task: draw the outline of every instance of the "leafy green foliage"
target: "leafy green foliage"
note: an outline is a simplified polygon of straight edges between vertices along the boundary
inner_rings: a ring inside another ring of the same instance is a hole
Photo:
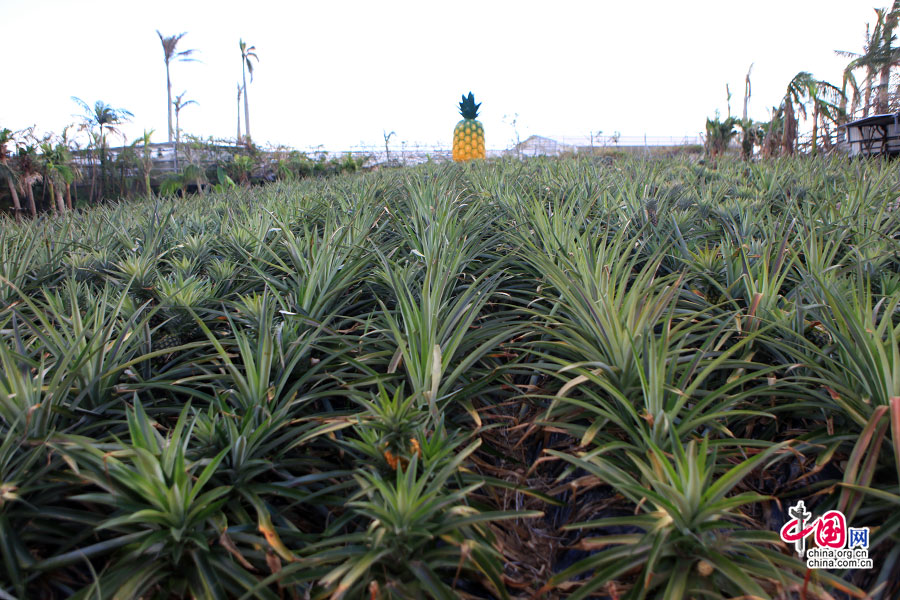
[[[628,597],[680,598],[689,593],[702,593],[707,596],[726,597],[744,592],[763,599],[769,596],[758,581],[781,578],[780,584],[785,587],[793,571],[797,570],[797,561],[770,550],[780,542],[774,532],[747,531],[750,525],[737,510],[740,506],[762,500],[758,494],[746,493],[727,496],[745,475],[780,448],[777,444],[720,474],[716,474],[716,451],[709,448],[707,438],[699,444],[692,440],[685,449],[676,437],[672,459],[658,447],[651,445],[647,458],[628,452],[628,469],[622,469],[609,460],[591,453],[582,458],[562,455],[568,460],[603,479],[640,506],[640,515],[615,517],[571,525],[566,528],[594,528],[630,526],[641,533],[583,539],[583,546],[597,545],[603,550],[558,574],[555,579],[561,581],[586,570],[597,570],[603,574],[571,596],[582,599],[610,578],[617,578],[636,568],[640,568],[640,574]],[[794,575],[794,583],[803,579]]]
[[[473,93],[469,92],[468,96],[462,94],[462,99],[459,105],[459,112],[464,119],[476,119],[478,115],[478,111],[480,107],[481,103],[476,104]]]
[[[845,596],[885,600],[897,594],[900,487],[900,270],[895,172],[891,165],[826,159],[740,163],[721,157],[715,169],[683,160],[543,160],[421,166],[319,180],[300,176],[329,170],[329,163],[286,154],[277,183],[245,189],[227,165],[209,176],[219,186],[202,199],[154,197],[26,223],[0,222],[0,591],[4,597],[349,598],[591,596],[630,598]],[[785,506],[803,497],[815,514],[840,508],[855,527],[870,527],[874,570],[811,574],[777,535]]]

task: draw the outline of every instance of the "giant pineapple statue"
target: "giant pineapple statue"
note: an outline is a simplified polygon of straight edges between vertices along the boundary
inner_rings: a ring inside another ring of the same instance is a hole
[[[469,92],[468,96],[463,95],[459,107],[459,111],[463,118],[454,128],[452,155],[454,161],[465,161],[480,158],[485,158],[484,130],[482,124],[476,120],[480,103],[476,104],[472,92]]]

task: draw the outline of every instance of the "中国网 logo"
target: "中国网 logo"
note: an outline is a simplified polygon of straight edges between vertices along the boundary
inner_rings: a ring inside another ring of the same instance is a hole
[[[799,557],[806,560],[806,566],[810,569],[868,569],[873,567],[872,560],[868,557],[869,527],[856,528],[847,526],[845,515],[841,511],[831,510],[811,521],[813,515],[807,510],[802,500],[788,509],[789,519],[780,530],[780,536],[783,541],[794,544]],[[815,547],[807,548],[806,542],[809,535],[814,535]]]

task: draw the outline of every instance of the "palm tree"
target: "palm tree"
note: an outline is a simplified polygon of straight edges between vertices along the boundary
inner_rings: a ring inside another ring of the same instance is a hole
[[[764,139],[766,134],[766,130],[763,123],[758,122],[748,118],[740,122],[741,132],[741,159],[748,162],[753,156],[754,148],[762,145]]]
[[[79,149],[78,143],[68,139],[68,133],[69,129],[75,127],[74,123],[65,127],[60,135],[60,142],[66,150],[69,158],[68,163],[73,175],[71,181],[66,181],[65,186],[66,204],[70,211],[73,207],[72,194],[71,186],[82,177],[82,172],[74,158],[74,152]]]
[[[891,68],[900,62],[900,52],[891,45],[896,38],[893,33],[900,15],[900,0],[894,0],[892,7],[888,13],[883,9],[876,9],[879,20],[883,22],[881,42],[878,48],[877,59],[880,80],[878,90],[877,107],[878,113],[887,113],[889,109],[888,97]]]
[[[883,13],[876,11],[877,18],[874,30],[870,35],[869,30],[869,26],[867,23],[867,36],[863,54],[857,56],[856,60],[851,62],[851,65],[855,63],[856,67],[862,67],[866,69],[866,77],[865,81],[866,85],[863,112],[864,117],[868,116],[868,113],[871,106],[871,98],[873,89],[879,50],[879,41],[882,37],[883,19]]]
[[[60,214],[66,211],[61,190],[57,194],[57,185],[61,188],[74,180],[74,173],[69,165],[70,157],[67,148],[62,144],[53,145],[49,141],[41,144],[41,151],[44,174],[43,179],[50,189],[51,207]]]
[[[22,209],[16,187],[18,179],[11,162],[11,156],[7,148],[7,143],[13,141],[11,130],[5,128],[0,131],[0,176],[6,180],[11,196],[13,203],[16,221],[21,220],[21,213]]]
[[[95,196],[96,178],[96,165],[94,159],[94,151],[96,150],[99,155],[100,151],[100,136],[98,132],[88,131],[89,139],[87,147],[87,152],[91,173],[89,193],[88,198],[89,202],[93,201]],[[87,129],[87,125],[82,123],[82,129]]]
[[[715,161],[717,157],[725,152],[730,142],[737,133],[735,129],[738,120],[731,116],[727,117],[724,121],[719,121],[718,111],[715,120],[707,119],[706,126],[706,150],[710,158]]]
[[[251,138],[249,120],[248,95],[246,76],[248,70],[251,77],[251,83],[253,78],[253,68],[251,58],[258,62],[258,57],[255,52],[255,46],[249,46],[241,39],[239,44],[242,56],[243,89],[244,101],[245,123],[246,138],[249,144]]]
[[[177,96],[173,104],[175,108],[175,117],[176,121],[175,132],[175,150],[174,154],[175,158],[175,169],[178,169],[177,157],[178,153],[178,146],[180,142],[180,130],[179,119],[180,111],[185,107],[192,104],[200,104],[193,100],[184,101],[182,100],[186,92],[183,92]]]
[[[84,126],[92,132],[95,126],[99,131],[99,140],[105,141],[106,132],[121,134],[121,132],[116,126],[129,121],[133,115],[129,110],[114,108],[100,100],[96,101],[93,107],[89,106],[86,102],[79,98],[73,96],[72,99],[82,108],[84,112],[81,116]]]
[[[849,115],[854,115],[858,108],[860,93],[858,83],[852,69],[848,66],[843,72],[840,105],[840,117],[843,123],[847,121]],[[851,98],[849,113],[847,109],[848,99]]]
[[[173,142],[172,109],[173,104],[171,91],[172,89],[170,77],[170,62],[175,61],[187,62],[196,61],[191,56],[196,50],[192,49],[177,51],[177,44],[186,33],[185,31],[177,35],[168,37],[164,36],[157,29],[157,33],[160,39],[164,53],[164,60],[166,69],[167,85],[168,142]]]
[[[15,158],[15,168],[18,175],[18,180],[20,188],[25,194],[32,217],[36,217],[36,207],[32,187],[34,183],[41,180],[40,165],[37,153],[37,146],[30,144],[22,146],[19,146]]]
[[[198,101],[192,100],[183,101],[183,98],[186,92],[183,92],[177,96],[173,104],[175,108],[176,124],[176,143],[180,141],[180,137],[179,114],[182,109],[192,104],[199,105]]]
[[[782,101],[784,124],[783,123],[782,151],[783,155],[792,155],[795,150],[797,135],[797,115],[793,106],[797,105],[797,111],[806,118],[806,108],[803,102],[808,93],[811,81],[815,81],[810,73],[801,71],[792,79],[787,88],[786,93]]]
[[[784,121],[783,116],[784,109],[783,105],[771,108],[771,118],[769,122],[760,124],[760,129],[762,134],[761,153],[764,158],[770,158],[777,155],[780,147],[782,138]]]
[[[813,112],[812,125],[812,132],[811,153],[814,157],[817,153],[819,122],[822,119],[822,127],[827,120],[836,124],[840,122],[841,109],[838,103],[846,99],[841,89],[825,81],[811,78],[806,82],[807,88],[806,93],[812,105]],[[830,147],[830,142],[826,142],[826,147]]]
[[[884,17],[884,11],[876,9],[876,22],[873,30],[869,23],[866,27],[866,34],[862,52],[858,53],[846,51],[835,51],[839,55],[852,59],[845,68],[845,78],[848,71],[851,73],[858,69],[865,69],[866,74],[864,81],[865,88],[863,104],[863,117],[868,117],[871,104],[871,97],[874,86],[875,75],[881,64],[882,42],[884,38],[883,33],[885,24]]]
[[[152,155],[150,145],[151,141],[151,137],[155,130],[148,131],[145,129],[141,138],[135,140],[134,144],[140,143],[142,147],[141,163],[144,177],[145,189],[148,199],[152,198],[152,191],[150,177],[152,166]]]
[[[751,84],[750,75],[752,71],[753,64],[751,63],[745,78],[745,89],[742,118],[740,124],[742,132],[741,147],[741,152],[742,160],[748,161],[752,156],[754,145],[760,141],[759,128],[748,116],[748,112],[749,100],[751,96]]]
[[[89,106],[85,101],[73,96],[72,98],[83,110],[83,127],[93,134],[94,127],[98,129],[97,134],[92,136],[94,146],[98,147],[101,165],[101,171],[104,171],[106,159],[106,151],[105,136],[107,132],[122,134],[117,125],[129,121],[133,114],[128,110],[114,108],[100,100],[96,101],[93,107]],[[95,177],[95,172],[92,165],[91,199],[93,200]]]

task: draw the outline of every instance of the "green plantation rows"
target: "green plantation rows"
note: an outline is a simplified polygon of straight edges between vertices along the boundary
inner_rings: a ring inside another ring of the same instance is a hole
[[[538,160],[420,167],[230,191],[201,198],[155,198],[0,227],[0,598],[11,598],[659,598],[897,598],[900,566],[900,207],[895,163],[795,159],[754,164],[720,161],[716,167],[673,159],[662,161]],[[853,527],[869,527],[872,570],[809,570],[778,533],[798,499],[815,514],[841,509]]]

